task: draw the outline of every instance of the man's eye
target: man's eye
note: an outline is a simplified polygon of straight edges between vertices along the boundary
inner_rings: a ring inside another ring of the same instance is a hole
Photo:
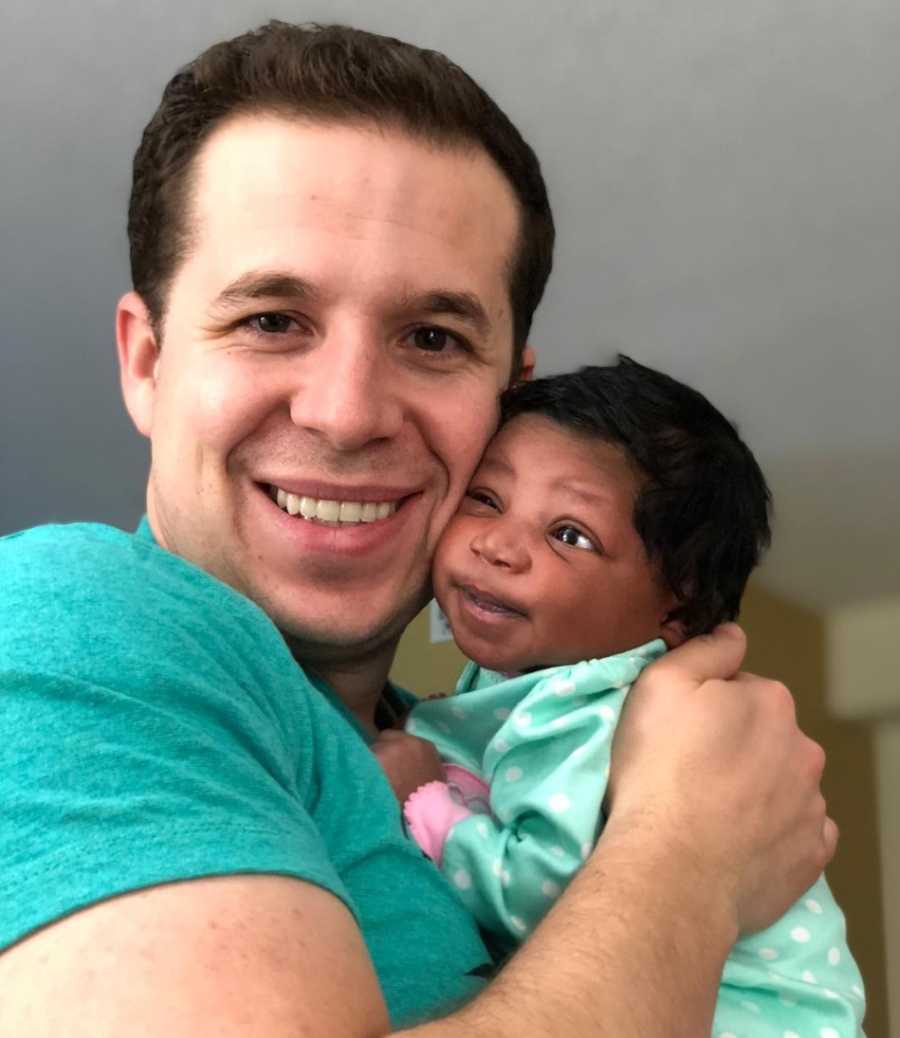
[[[586,550],[595,551],[596,548],[593,542],[574,526],[568,525],[563,525],[558,527],[552,532],[552,536],[568,546]]]
[[[247,323],[253,330],[263,334],[286,334],[295,323],[293,318],[285,314],[276,312],[265,312],[254,316],[248,319]]]
[[[458,348],[462,345],[458,337],[442,328],[430,326],[424,326],[414,330],[411,335],[411,340],[415,347],[424,351],[434,353],[441,353],[448,349]]]

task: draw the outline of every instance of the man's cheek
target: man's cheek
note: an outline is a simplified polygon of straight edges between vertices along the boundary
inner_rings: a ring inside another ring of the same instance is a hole
[[[181,404],[184,416],[197,439],[203,446],[228,450],[240,443],[257,429],[266,416],[266,397],[257,391],[252,378],[238,371],[223,370],[216,367],[195,375],[192,387],[186,392]]]

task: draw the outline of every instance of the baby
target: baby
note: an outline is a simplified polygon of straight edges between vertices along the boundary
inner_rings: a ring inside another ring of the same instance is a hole
[[[445,780],[428,782],[407,798],[403,813],[411,835],[444,872],[481,925],[507,948],[526,938],[591,851],[601,831],[612,736],[629,687],[645,665],[685,639],[736,616],[747,578],[769,540],[769,493],[761,470],[729,422],[699,393],[623,356],[617,364],[519,384],[503,397],[501,424],[438,548],[433,569],[434,592],[469,662],[452,697],[425,701],[412,710],[406,731],[435,743],[444,764]],[[845,922],[823,878],[769,930],[738,941],[725,965],[715,1016],[714,1036],[847,1038],[861,1034],[864,999],[861,978],[846,943]]]

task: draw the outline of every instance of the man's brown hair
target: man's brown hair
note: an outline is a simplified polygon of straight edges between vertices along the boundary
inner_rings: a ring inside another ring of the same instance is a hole
[[[510,297],[513,319],[515,370],[551,269],[554,234],[553,219],[538,159],[513,124],[478,84],[442,54],[394,39],[343,26],[295,25],[276,21],[208,49],[176,74],[165,87],[161,103],[146,128],[134,160],[128,227],[133,285],[148,308],[157,336],[161,334],[168,293],[176,271],[190,249],[189,204],[193,161],[213,131],[229,117],[257,112],[303,117],[323,122],[368,122],[395,127],[437,145],[482,147],[508,179],[517,197],[521,214],[520,231],[510,270]]]

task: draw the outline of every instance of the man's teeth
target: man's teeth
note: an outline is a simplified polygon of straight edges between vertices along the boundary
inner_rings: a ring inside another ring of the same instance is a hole
[[[398,502],[360,502],[319,499],[287,493],[280,488],[275,488],[275,499],[278,506],[293,516],[299,515],[303,518],[335,523],[367,523],[386,518],[397,510]]]

